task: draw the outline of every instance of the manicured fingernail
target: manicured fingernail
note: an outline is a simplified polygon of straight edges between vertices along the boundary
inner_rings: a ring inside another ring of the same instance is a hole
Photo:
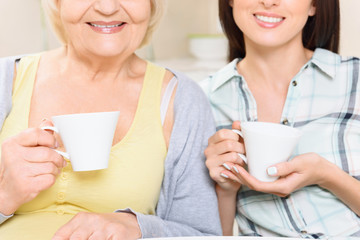
[[[67,163],[65,159],[63,162],[63,167],[66,167]]]
[[[239,173],[238,168],[237,170],[236,166],[233,166],[233,169],[238,173]]]
[[[55,148],[58,148],[59,147],[59,143],[55,140]]]
[[[230,171],[231,169],[225,162],[223,165],[226,169]]]
[[[273,176],[277,174],[277,172],[278,172],[276,167],[271,167],[267,169],[267,171],[268,175]]]
[[[222,173],[219,175],[227,179],[229,178],[226,174]]]

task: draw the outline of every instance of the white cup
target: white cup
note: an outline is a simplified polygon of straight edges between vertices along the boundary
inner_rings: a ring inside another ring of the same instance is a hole
[[[120,111],[116,111],[114,112],[102,112],[88,113],[72,114],[55,116],[51,117],[55,127],[42,127],[42,129],[55,131],[59,134],[66,150],[65,152],[54,150],[66,158],[70,160],[72,167],[74,171],[87,171],[104,169],[108,167],[109,156]]]
[[[249,173],[260,181],[267,182],[275,181],[279,177],[269,176],[267,173],[267,168],[275,164],[289,160],[302,134],[300,130],[280,124],[264,122],[243,122],[241,125],[241,131],[233,129],[233,131],[241,136],[244,140],[246,152],[246,157],[240,153],[239,155],[247,164]]]

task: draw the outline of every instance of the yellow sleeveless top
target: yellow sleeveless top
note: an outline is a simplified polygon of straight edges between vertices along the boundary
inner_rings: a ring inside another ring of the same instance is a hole
[[[164,162],[167,152],[160,116],[161,89],[165,70],[148,62],[142,90],[133,122],[125,137],[118,143],[112,147],[109,162],[109,167],[103,170],[84,172],[73,172],[70,162],[62,171],[54,185],[50,188],[42,192],[33,200],[23,205],[17,210],[12,218],[0,225],[0,240],[26,239],[49,240],[59,228],[66,223],[79,211],[104,213],[116,211],[116,209],[131,208],[135,211],[145,214],[154,214],[159,195],[164,173]],[[13,107],[0,132],[0,144],[7,138],[16,134],[28,128],[28,122],[32,92],[39,62],[41,55],[22,57],[19,67],[13,93]]]

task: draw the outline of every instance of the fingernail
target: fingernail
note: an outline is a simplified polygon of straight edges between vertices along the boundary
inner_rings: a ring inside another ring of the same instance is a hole
[[[222,173],[219,175],[227,179],[229,178],[226,174]]]
[[[55,148],[58,148],[59,147],[59,143],[55,140]]]
[[[47,120],[47,118],[44,118],[40,121],[43,122]]]
[[[66,167],[67,163],[65,159],[63,162],[63,167]]]
[[[238,173],[239,173],[238,168],[237,170],[236,166],[233,166],[233,169]]]
[[[277,172],[278,172],[276,167],[271,167],[267,169],[267,171],[268,175],[273,176],[277,174]]]
[[[223,165],[226,169],[230,171],[231,169],[225,162]]]

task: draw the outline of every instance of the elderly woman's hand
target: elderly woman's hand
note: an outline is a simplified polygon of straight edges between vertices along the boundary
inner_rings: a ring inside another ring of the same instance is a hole
[[[52,133],[46,131],[39,128],[30,128],[8,139],[3,142],[1,152],[0,177],[0,211],[2,214],[9,215],[16,211],[21,205],[32,200],[42,191],[49,188],[55,183],[56,177],[59,173],[61,168],[66,164],[65,160],[57,153],[50,148],[56,148],[56,140]]]
[[[233,172],[233,168],[235,165],[239,166],[243,166],[244,164],[243,160],[239,157],[238,153],[244,154],[245,150],[243,143],[239,141],[239,136],[231,130],[226,129],[222,129],[217,132],[210,138],[208,142],[208,146],[205,151],[206,159],[206,165],[209,170],[210,175],[213,180],[225,191],[235,193],[239,190],[241,186],[241,182],[237,176]],[[233,129],[240,129],[240,122],[237,121],[233,123]]]
[[[125,239],[129,240],[142,238],[141,231],[139,226],[135,215],[131,213],[88,213],[82,212],[79,213],[57,231],[52,240],[66,240],[70,239],[85,240],[90,240],[111,239],[116,240]]]

